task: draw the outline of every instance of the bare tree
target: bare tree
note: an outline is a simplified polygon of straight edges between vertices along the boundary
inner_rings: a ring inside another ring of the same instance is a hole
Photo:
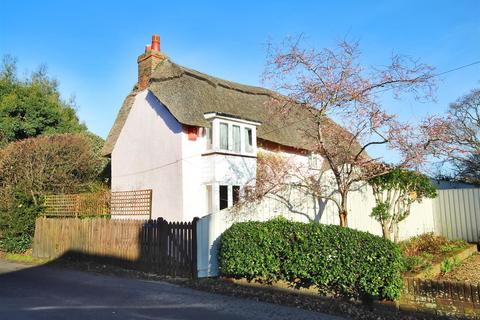
[[[444,121],[448,127],[447,134],[443,137],[444,143],[438,145],[434,153],[453,166],[453,172],[456,178],[473,183],[480,183],[480,89],[475,89],[468,94],[462,97],[450,105],[447,117]]]
[[[322,187],[322,175],[325,170],[319,170],[316,175],[302,176],[300,185],[311,190],[319,197],[333,201],[337,207],[341,226],[347,226],[347,215],[348,195],[357,183],[388,172],[393,167],[384,165],[381,158],[372,158],[367,153],[367,149],[376,145],[384,145],[399,152],[401,160],[396,166],[403,167],[417,167],[425,161],[432,141],[430,136],[436,132],[434,119],[428,119],[419,126],[400,122],[395,115],[386,111],[380,103],[379,93],[389,89],[397,99],[403,94],[410,93],[417,99],[430,99],[436,87],[433,78],[433,68],[418,61],[403,56],[395,55],[388,66],[367,68],[360,63],[360,51],[357,43],[340,42],[335,49],[310,49],[303,46],[300,38],[293,41],[289,40],[279,46],[269,48],[267,65],[264,75],[264,81],[280,94],[271,101],[276,114],[283,115],[285,127],[293,124],[290,119],[297,119],[303,114],[301,132],[304,138],[304,148],[322,156],[334,182],[335,193],[327,192]]]

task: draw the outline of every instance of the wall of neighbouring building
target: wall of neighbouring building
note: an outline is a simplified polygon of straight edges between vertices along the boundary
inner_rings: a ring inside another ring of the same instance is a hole
[[[439,195],[433,202],[433,207],[435,227],[436,232],[451,239],[463,239],[469,242],[480,242],[480,188],[438,190]]]

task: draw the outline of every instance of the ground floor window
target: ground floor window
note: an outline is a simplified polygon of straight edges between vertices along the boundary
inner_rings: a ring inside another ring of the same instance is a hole
[[[240,201],[240,197],[241,187],[237,185],[218,185],[218,194],[217,192],[218,198],[218,210],[222,210],[230,207],[236,204]],[[208,212],[213,212],[214,208],[212,208],[212,199],[214,199],[213,195],[214,185],[207,185],[207,208]]]
[[[220,185],[219,188],[219,209],[222,210],[226,208],[228,208],[228,186],[226,185]]]

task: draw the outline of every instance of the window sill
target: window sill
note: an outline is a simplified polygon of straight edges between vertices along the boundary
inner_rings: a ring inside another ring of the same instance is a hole
[[[222,151],[210,150],[202,154],[202,156],[219,155],[231,156],[235,156],[249,158],[255,158],[256,160],[257,156],[253,153],[239,153],[223,150],[225,151]]]

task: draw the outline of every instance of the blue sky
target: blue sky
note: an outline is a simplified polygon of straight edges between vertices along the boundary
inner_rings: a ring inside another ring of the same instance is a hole
[[[480,1],[263,1],[219,1],[205,2],[195,1],[130,1],[3,1],[0,12],[0,55],[9,54],[18,58],[21,73],[35,70],[39,64],[47,64],[50,75],[59,80],[63,98],[76,97],[80,119],[86,123],[90,130],[103,137],[107,135],[122,101],[136,82],[137,72],[136,58],[150,41],[151,35],[157,32],[161,37],[161,48],[173,61],[206,73],[247,84],[259,85],[265,61],[265,44],[269,41],[280,41],[290,35],[304,34],[309,44],[318,48],[331,47],[342,38],[360,41],[364,62],[374,65],[385,65],[393,52],[410,55],[436,67],[439,73],[480,59]],[[414,121],[424,115],[446,111],[448,104],[475,87],[480,87],[480,64],[440,77],[436,103],[419,103],[407,98],[400,102],[385,98],[386,107],[406,120]]]

